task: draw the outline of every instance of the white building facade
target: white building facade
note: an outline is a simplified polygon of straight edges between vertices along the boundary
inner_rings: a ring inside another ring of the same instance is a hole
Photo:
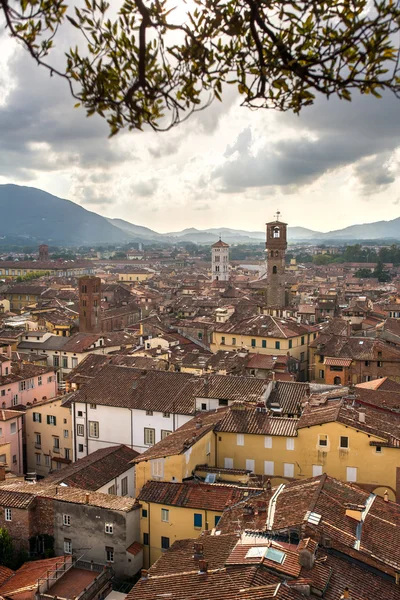
[[[229,281],[229,245],[221,240],[212,245],[212,281]]]

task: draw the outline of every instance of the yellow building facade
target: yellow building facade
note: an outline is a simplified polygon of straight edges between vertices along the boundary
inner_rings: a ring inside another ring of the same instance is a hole
[[[153,276],[154,274],[150,272],[144,272],[140,270],[134,271],[136,270],[132,270],[128,272],[118,273],[118,280],[121,282],[125,282],[129,283],[134,282],[140,282],[145,281]]]
[[[25,423],[26,431],[27,470],[31,473],[35,472],[40,477],[45,477],[54,470],[59,470],[71,463],[73,458],[73,438],[71,408],[62,404],[66,401],[66,396],[38,402],[26,407]]]

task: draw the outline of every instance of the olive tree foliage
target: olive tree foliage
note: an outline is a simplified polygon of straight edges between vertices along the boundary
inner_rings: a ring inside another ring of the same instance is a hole
[[[270,108],[297,113],[305,106],[313,103],[317,94],[350,100],[354,91],[379,96],[382,91],[389,90],[400,96],[399,44],[400,22],[400,0],[187,0],[115,0],[111,3],[101,0],[84,0],[77,6],[58,0],[0,0],[7,28],[11,36],[20,41],[39,64],[67,80],[73,96],[89,115],[96,113],[108,120],[111,136],[123,128],[142,129],[146,124],[156,130],[166,130],[179,123],[195,111],[205,109],[214,99],[221,100],[228,83],[236,87],[244,105],[251,108]],[[55,69],[51,62],[51,53],[59,28],[64,22],[77,29],[82,36],[81,43],[67,52],[65,71]]]

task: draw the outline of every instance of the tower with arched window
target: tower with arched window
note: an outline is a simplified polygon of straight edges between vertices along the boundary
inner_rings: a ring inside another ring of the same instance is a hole
[[[280,211],[276,212],[275,220],[266,224],[266,245],[267,267],[267,275],[266,304],[268,308],[282,308],[286,305],[285,294],[285,256],[287,245],[287,224],[280,221]]]
[[[212,245],[212,281],[229,281],[229,245],[221,240],[221,237],[217,242]]]

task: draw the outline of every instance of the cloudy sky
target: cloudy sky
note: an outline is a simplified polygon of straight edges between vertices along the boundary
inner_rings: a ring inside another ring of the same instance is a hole
[[[319,99],[314,107],[303,110],[300,117],[268,111],[253,112],[239,106],[239,99],[231,87],[222,104],[217,103],[168,133],[130,132],[120,134],[109,140],[107,128],[99,117],[86,118],[83,109],[75,109],[66,84],[35,66],[31,58],[0,30],[0,182],[33,186],[78,203],[88,209],[110,217],[117,217],[164,232],[186,228],[229,227],[260,231],[278,207],[287,223],[324,231],[341,228],[353,224],[400,217],[400,101],[389,95],[380,100],[355,95],[353,102]],[[65,42],[70,34],[63,32]]]

